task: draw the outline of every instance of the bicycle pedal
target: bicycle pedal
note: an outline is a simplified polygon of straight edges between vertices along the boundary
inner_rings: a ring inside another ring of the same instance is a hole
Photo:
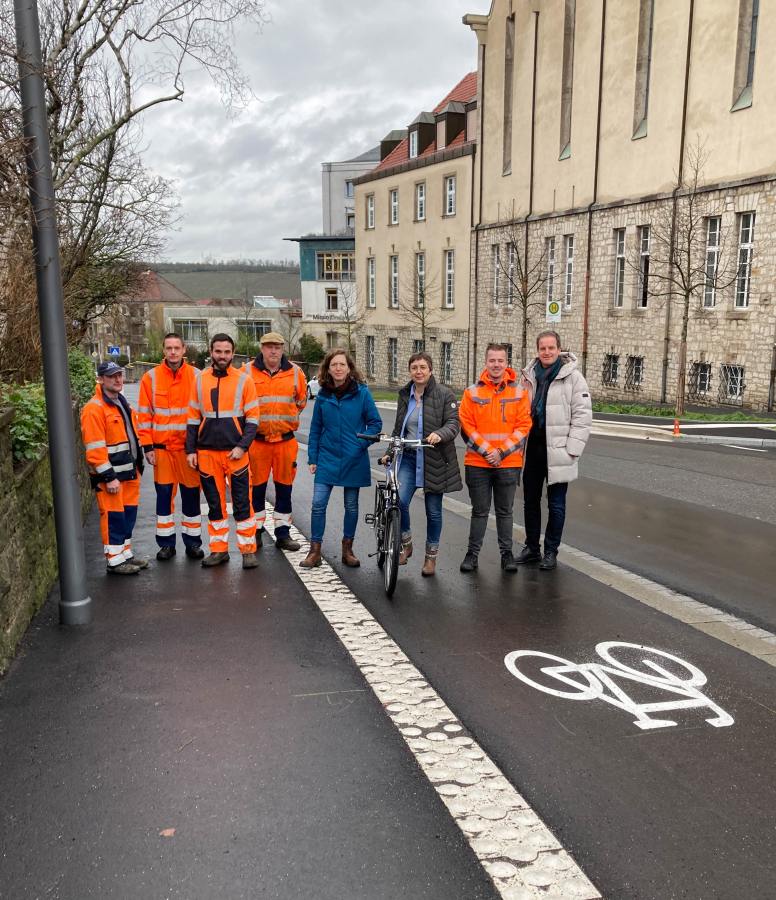
[[[373,525],[375,522],[375,518],[374,514],[368,513],[364,515],[364,522],[367,524]]]
[[[377,556],[379,553],[379,551],[375,551],[375,552],[367,554],[367,557],[370,558]]]

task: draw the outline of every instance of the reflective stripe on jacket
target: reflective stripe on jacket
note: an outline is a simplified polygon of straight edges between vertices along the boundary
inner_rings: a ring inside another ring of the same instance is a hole
[[[477,382],[465,390],[459,409],[461,432],[467,447],[463,464],[480,467],[491,467],[485,457],[492,449],[498,449],[502,456],[501,467],[522,467],[525,441],[531,427],[530,402],[529,392],[518,381],[514,369],[507,368],[500,384],[493,384],[485,369]]]
[[[230,450],[237,446],[247,451],[254,438],[258,421],[258,403],[253,382],[246,367],[236,370],[230,366],[224,374],[217,374],[212,367],[204,371],[196,382],[189,406],[186,437],[186,453],[193,453],[199,448],[217,450]]]
[[[184,360],[177,371],[173,371],[165,362],[146,372],[140,381],[138,408],[139,438],[144,449],[164,448],[171,451],[184,450],[190,399],[196,391],[196,382],[200,375],[200,371]]]
[[[260,354],[253,362],[250,369],[259,404],[259,423],[256,437],[256,441],[276,442],[290,437],[299,428],[299,413],[305,407],[307,400],[307,383],[304,375],[300,368],[291,362],[283,354],[279,370],[273,374],[268,371]]]
[[[125,419],[117,403],[104,396],[102,386],[98,384],[94,395],[83,408],[81,414],[81,427],[88,468],[94,484],[116,480],[127,481],[136,479],[141,461],[133,457],[132,450],[133,438],[139,450],[139,444],[136,435],[128,435]],[[128,414],[133,428],[137,432],[137,415],[124,400],[123,407]]]

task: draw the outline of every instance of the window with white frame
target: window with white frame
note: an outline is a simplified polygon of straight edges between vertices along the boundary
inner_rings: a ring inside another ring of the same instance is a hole
[[[337,288],[326,289],[326,310],[330,312],[338,310],[338,292]]]
[[[272,331],[272,325],[271,321],[262,320],[262,321],[245,320],[238,322],[238,341],[244,340],[251,343],[258,343],[263,335]]]
[[[418,308],[422,308],[425,306],[426,278],[425,255],[424,251],[415,254],[416,267],[415,268],[415,303]]]
[[[317,279],[327,281],[354,281],[354,253],[348,252],[316,252]]]
[[[444,177],[445,216],[451,216],[456,214],[456,175],[452,175]]]
[[[739,214],[739,236],[737,273],[735,287],[735,299],[734,304],[736,309],[743,309],[748,308],[750,302],[752,261],[754,245],[754,226],[755,216],[753,212]]]
[[[173,320],[173,330],[178,333],[186,344],[207,344],[208,338],[207,320]]]
[[[375,376],[376,367],[375,364],[375,337],[372,335],[367,335],[365,342],[365,350],[367,375],[371,377]]]
[[[716,304],[716,291],[720,253],[721,217],[716,216],[707,218],[707,231],[703,307],[712,309]]]
[[[455,304],[455,250],[444,250],[444,257],[445,284],[444,295],[444,304],[446,308],[453,308]]]
[[[369,257],[367,260],[367,305],[373,309],[376,305],[376,266],[374,257]]]
[[[424,181],[415,185],[416,216],[416,221],[424,221],[426,217],[426,186]]]
[[[425,341],[421,339],[414,339],[412,347],[413,347],[412,352],[413,354],[425,351]]]
[[[388,376],[390,381],[397,381],[398,377],[398,338],[388,338]]]
[[[389,193],[390,224],[395,225],[399,223],[399,194],[398,189],[392,189]]]
[[[345,198],[350,199],[354,198],[354,184],[352,180],[345,180]]]
[[[418,133],[417,129],[415,129],[410,131],[409,136],[409,158],[416,158],[418,155]]]
[[[546,288],[547,294],[546,298],[548,304],[554,300],[555,258],[555,236],[546,238],[545,242],[546,264]]]
[[[441,382],[449,385],[452,380],[452,342],[441,342],[440,353],[440,366]]]
[[[567,309],[571,308],[573,296],[573,274],[574,252],[574,235],[564,235],[564,255],[565,261],[564,284],[564,307]]]
[[[613,386],[617,384],[619,369],[619,355],[610,353],[604,355],[602,370],[602,384],[605,386]]]
[[[516,270],[516,261],[517,251],[514,243],[510,242],[507,246],[507,253],[508,257],[507,264],[507,303],[509,306],[513,305],[514,301]]]
[[[389,258],[389,305],[393,308],[397,308],[399,304],[399,260],[398,255],[391,255]]]
[[[500,279],[501,275],[500,252],[500,244],[492,244],[491,249],[493,276],[493,301],[494,305],[498,305],[500,298]]]
[[[648,308],[649,288],[650,252],[650,225],[643,225],[638,228],[639,252],[638,289],[636,300],[636,307],[642,309]]]
[[[614,287],[613,304],[615,308],[622,308],[624,304],[625,276],[626,259],[625,254],[625,228],[619,228],[614,230],[615,263],[614,274]]]
[[[346,226],[349,230],[353,230],[355,227],[355,213],[350,213],[346,211]]]
[[[366,229],[372,229],[375,227],[375,199],[374,194],[366,195]]]

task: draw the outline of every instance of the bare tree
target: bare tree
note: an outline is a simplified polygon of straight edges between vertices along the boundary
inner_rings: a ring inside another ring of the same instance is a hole
[[[280,310],[281,333],[284,338],[288,356],[296,353],[301,335],[302,321],[302,316],[300,308],[290,304]]]
[[[508,308],[513,308],[520,325],[520,352],[521,368],[528,364],[527,352],[528,330],[537,318],[544,316],[546,305],[545,289],[547,284],[547,246],[545,242],[539,251],[531,254],[529,246],[528,222],[520,220],[513,207],[511,217],[497,223],[501,240],[495,251],[492,292],[495,300],[506,303]]]
[[[350,282],[342,281],[339,288],[338,305],[339,318],[337,324],[343,328],[346,342],[346,348],[351,354],[355,354],[355,339],[365,321],[365,305],[362,301],[360,289],[355,281]]]
[[[717,321],[715,309],[719,294],[731,286],[740,276],[748,279],[751,257],[747,262],[745,271],[741,273],[731,246],[733,241],[732,228],[717,209],[711,196],[703,187],[703,174],[709,155],[699,137],[687,150],[682,175],[677,174],[677,186],[673,202],[660,205],[652,215],[649,225],[649,269],[644,271],[638,252],[629,258],[629,264],[636,272],[638,293],[644,304],[650,296],[678,311],[681,324],[680,331],[675,408],[677,416],[684,414],[686,395],[687,339],[691,320],[715,328]]]
[[[46,85],[53,174],[57,196],[64,294],[71,341],[84,336],[88,323],[134,286],[138,271],[134,261],[153,258],[162,248],[165,234],[175,220],[176,203],[170,184],[146,171],[141,160],[141,120],[153,107],[182,98],[185,89],[184,74],[202,68],[218,87],[226,103],[236,105],[249,97],[248,85],[233,52],[235,26],[246,19],[261,25],[265,0],[39,0],[44,80]],[[27,191],[23,155],[13,141],[21,132],[21,107],[16,60],[12,3],[0,0],[0,168],[7,181],[6,199],[17,210]],[[16,318],[12,331],[28,330],[27,343],[35,343],[37,308],[29,278],[9,277],[7,247],[13,247],[14,265],[33,266],[28,214],[3,219],[0,253],[0,281],[4,313]],[[29,368],[10,372],[15,377],[30,377]]]
[[[454,311],[443,306],[442,301],[443,294],[439,274],[433,270],[427,270],[425,263],[426,257],[423,253],[423,270],[419,271],[417,257],[421,254],[416,254],[415,265],[412,273],[403,277],[398,298],[398,307],[413,333],[419,333],[422,346],[426,349],[429,330],[442,324]]]

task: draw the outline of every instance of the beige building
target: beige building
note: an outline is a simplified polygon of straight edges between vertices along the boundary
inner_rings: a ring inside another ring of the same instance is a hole
[[[386,385],[402,383],[407,379],[407,360],[412,353],[423,348],[431,354],[438,379],[461,389],[467,383],[473,177],[476,158],[476,73],[470,73],[430,112],[422,112],[405,130],[393,131],[381,141],[379,165],[355,181],[355,264],[357,295],[361,317],[358,341],[358,357],[371,383]]]
[[[727,404],[773,410],[776,363],[776,152],[776,19],[759,15],[759,0],[640,0],[630,3],[564,0],[493,0],[489,14],[464,17],[478,38],[479,155],[475,180],[472,289],[471,376],[487,341],[510,339],[516,363],[521,362],[524,335],[530,357],[536,333],[552,318],[566,346],[579,356],[595,397],[674,403],[683,372],[688,403]]]

